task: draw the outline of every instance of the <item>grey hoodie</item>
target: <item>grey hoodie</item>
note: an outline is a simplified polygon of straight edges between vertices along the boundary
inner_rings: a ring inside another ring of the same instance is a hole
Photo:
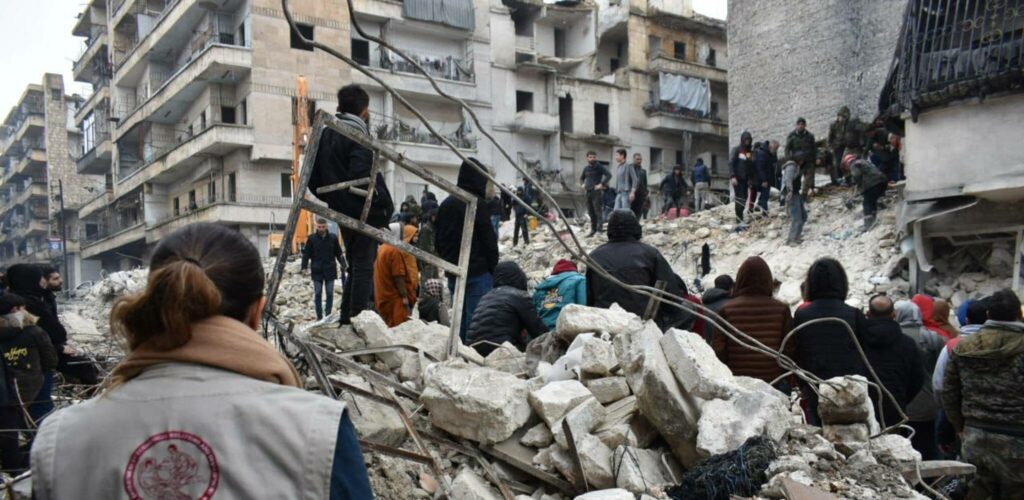
[[[936,334],[924,328],[922,323],[920,309],[912,302],[905,300],[895,302],[896,321],[900,324],[903,333],[915,341],[922,358],[922,367],[925,373],[925,380],[930,380],[940,353],[945,345],[943,339]],[[925,383],[919,393],[907,406],[906,413],[911,421],[917,422],[933,420],[937,417],[938,404],[935,399],[932,384]]]

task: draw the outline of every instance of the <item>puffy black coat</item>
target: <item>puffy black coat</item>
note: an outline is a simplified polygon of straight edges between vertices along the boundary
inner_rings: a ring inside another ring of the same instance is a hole
[[[775,163],[777,161],[771,153],[767,143],[763,143],[760,147],[754,149],[754,162],[756,182],[760,184],[766,182],[772,183],[774,181]]]
[[[896,399],[900,409],[906,409],[907,405],[918,393],[925,382],[921,356],[913,339],[903,333],[900,324],[889,318],[870,318],[863,320],[862,345],[869,362],[882,384]],[[893,425],[900,420],[897,410],[888,397],[881,397],[884,418],[883,426]],[[879,393],[873,390],[869,392],[875,404],[877,415],[882,416],[878,411]]]
[[[498,262],[498,245],[497,236],[491,223],[486,196],[487,179],[464,161],[460,169],[457,186],[479,197],[474,222],[474,228],[470,250],[469,276],[474,277],[487,273],[493,273]],[[465,203],[453,196],[449,196],[440,204],[436,224],[436,238],[435,245],[439,256],[451,263],[458,264],[466,208]]]
[[[486,356],[503,342],[510,342],[522,351],[529,341],[548,330],[537,313],[527,289],[527,277],[515,262],[506,261],[499,264],[495,271],[494,288],[481,298],[474,313],[467,338],[470,345],[482,341],[487,341],[497,345],[483,344],[474,346],[479,353]]]
[[[7,370],[8,386],[17,388],[18,394],[23,402],[34,401],[43,384],[44,374],[54,371],[57,366],[57,354],[45,331],[35,326],[30,325],[23,327],[7,326],[5,322],[0,321],[0,347]]]
[[[345,263],[340,244],[336,235],[326,232],[323,237],[316,233],[309,236],[302,250],[302,261],[301,265],[303,270],[309,267],[312,280],[332,281],[339,277],[335,261],[344,267]]]
[[[372,169],[373,152],[333,130],[327,127],[320,140],[312,174],[308,184],[310,189],[314,194],[318,188],[342,182],[369,177]],[[380,228],[386,227],[394,214],[394,203],[382,174],[378,172],[370,211],[366,222],[373,227]],[[315,195],[328,204],[330,208],[348,216],[358,219],[361,215],[365,198],[345,190]],[[339,119],[367,132],[366,127],[356,116],[338,114]]]
[[[796,361],[799,366],[824,379],[845,375],[867,375],[865,367],[854,342],[846,329],[836,322],[824,322],[803,328],[789,341],[795,343],[796,351]],[[860,338],[864,319],[860,311],[846,304],[841,299],[820,299],[812,302],[807,306],[797,311],[794,317],[794,328],[812,320],[822,318],[837,318],[847,323]]]

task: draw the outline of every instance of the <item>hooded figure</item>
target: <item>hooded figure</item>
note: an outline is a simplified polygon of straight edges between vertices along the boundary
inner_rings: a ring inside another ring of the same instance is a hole
[[[49,338],[44,331],[36,326],[37,317],[18,308],[24,307],[25,302],[19,295],[7,294],[0,298],[0,346],[7,369],[8,387],[17,388],[16,400],[26,403],[36,402],[44,383],[45,375],[53,372],[57,366],[57,355]]]
[[[41,269],[37,266],[26,264],[17,264],[8,268],[6,277],[10,292],[23,298],[25,302],[25,309],[30,313],[38,318],[37,325],[47,333],[57,353],[62,351],[67,342],[67,332],[60,322],[55,310],[51,309],[47,304],[46,297],[47,291],[42,287],[43,274]]]
[[[468,334],[468,344],[474,347],[481,355],[486,356],[504,342],[510,342],[521,351],[525,350],[527,343],[548,330],[537,314],[527,290],[527,279],[525,274],[516,262],[504,261],[496,266],[494,278],[494,288],[482,297],[477,307]]]
[[[415,257],[389,244],[384,244],[380,247],[374,267],[374,298],[377,311],[388,326],[393,327],[405,322],[409,319],[412,305],[416,304],[416,290],[419,279],[417,264]],[[417,231],[414,226],[404,225],[401,230],[404,243],[413,244]]]
[[[586,305],[586,280],[572,261],[561,259],[555,265],[550,276],[537,286],[533,295],[533,303],[535,308],[548,329],[554,329],[561,311],[567,304],[577,304]]]
[[[920,392],[927,378],[920,354],[913,340],[904,334],[899,323],[892,317],[868,317],[863,321],[862,346],[871,366],[878,376],[882,384],[895,398],[900,410],[906,411],[908,405]],[[876,408],[876,414],[884,427],[896,424],[900,419],[897,409],[888,397],[878,395],[873,389],[870,393]],[[879,412],[879,400],[882,404]]]
[[[740,144],[732,149],[730,153],[730,174],[734,198],[733,203],[737,220],[742,223],[745,207],[753,202],[749,187],[752,183],[756,183],[756,171],[754,163],[752,135],[747,131],[742,131]]]
[[[895,303],[895,320],[899,323],[903,333],[913,341],[920,355],[924,372],[930,377],[933,372],[939,355],[945,343],[939,335],[923,326],[921,319],[921,311],[915,301],[900,300]],[[925,384],[920,391],[909,403],[906,411],[911,422],[933,421],[936,417],[938,407],[934,397],[934,391],[931,384]]]
[[[464,162],[460,168],[457,186],[477,197],[477,208],[473,223],[474,228],[470,247],[469,270],[460,329],[460,337],[465,341],[476,306],[482,296],[492,288],[494,271],[498,262],[498,240],[485,205],[488,198],[488,179],[468,162]],[[448,196],[439,207],[436,223],[436,237],[435,246],[439,256],[451,263],[458,264],[459,259],[466,206],[464,202],[453,196]],[[448,284],[449,290],[454,297],[455,278],[450,276]],[[480,168],[487,168],[474,158],[469,159]]]
[[[590,255],[593,260],[611,275],[627,285],[655,286],[657,281],[665,281],[667,293],[678,296],[684,295],[670,265],[657,249],[640,241],[642,229],[635,215],[629,210],[616,210],[611,215],[607,227],[608,242],[592,251]],[[600,276],[592,266],[587,269],[586,278],[588,306],[606,308],[616,303],[626,310],[639,316],[643,315],[649,300],[646,296],[633,292]],[[662,329],[672,323],[679,313],[677,308],[662,305],[655,320]]]
[[[960,333],[959,330],[950,323],[949,319],[951,311],[951,307],[949,303],[942,299],[936,299],[933,304],[933,309],[931,318],[933,323],[941,330],[940,334],[947,341],[957,337]]]
[[[720,309],[720,315],[735,327],[773,349],[778,350],[785,335],[792,329],[792,319],[788,305],[773,298],[773,277],[768,265],[762,258],[754,256],[745,260],[738,271],[733,297]],[[735,375],[759,378],[770,383],[785,372],[777,363],[774,358],[739,345],[717,330],[712,339],[711,344],[720,360],[728,366]],[[793,354],[791,342],[787,348],[789,357]]]

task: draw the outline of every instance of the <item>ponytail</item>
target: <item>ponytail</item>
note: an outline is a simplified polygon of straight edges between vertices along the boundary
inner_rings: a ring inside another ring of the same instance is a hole
[[[170,350],[182,346],[191,339],[192,324],[221,313],[222,293],[196,260],[179,258],[151,271],[146,288],[143,292],[120,298],[111,309],[110,318],[112,333],[123,340],[130,351],[145,343],[150,343],[153,348],[160,350]]]

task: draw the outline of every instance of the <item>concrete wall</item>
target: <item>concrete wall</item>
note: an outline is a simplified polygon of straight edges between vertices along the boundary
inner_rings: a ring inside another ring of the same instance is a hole
[[[801,0],[730,0],[728,7],[729,102],[730,144],[736,144],[742,130],[751,130],[756,140],[774,138],[783,142],[799,115],[807,119],[809,128],[817,137],[825,134],[839,107],[848,104],[855,115],[867,121],[875,115],[879,95],[894,53],[905,0],[820,0],[812,2]]]

